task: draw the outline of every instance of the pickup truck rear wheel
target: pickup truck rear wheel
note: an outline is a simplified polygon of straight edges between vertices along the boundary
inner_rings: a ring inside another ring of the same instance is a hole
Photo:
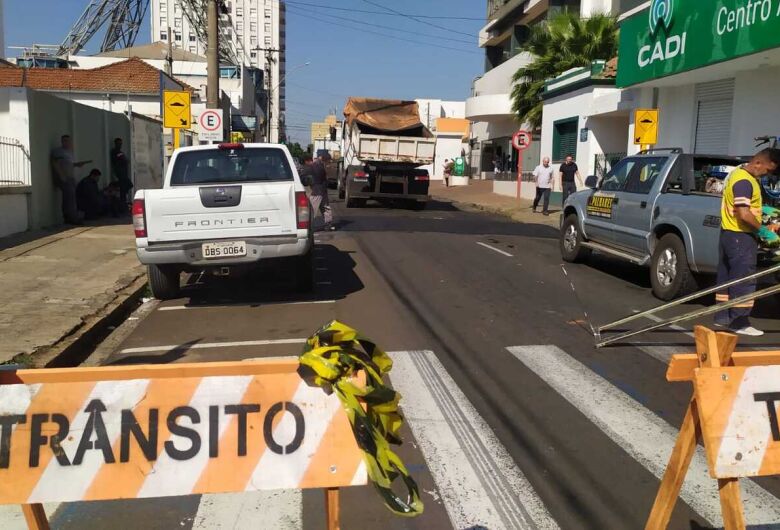
[[[180,270],[176,267],[172,266],[152,265],[148,265],[147,270],[149,283],[153,296],[159,300],[167,300],[177,298],[180,293]]]
[[[664,301],[669,301],[693,291],[696,287],[696,281],[689,267],[684,242],[675,234],[666,234],[660,239],[653,253],[651,267],[651,282],[654,296]]]
[[[560,238],[560,250],[562,258],[566,261],[572,263],[578,263],[587,259],[591,253],[590,249],[586,248],[582,246],[583,240],[582,234],[580,230],[578,218],[576,214],[570,214],[565,219],[561,229]]]

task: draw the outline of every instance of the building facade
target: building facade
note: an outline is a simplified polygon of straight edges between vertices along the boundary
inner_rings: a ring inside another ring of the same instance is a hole
[[[472,122],[470,135],[472,176],[476,178],[493,178],[497,172],[513,175],[518,162],[516,153],[511,146],[511,137],[523,124],[518,123],[512,109],[511,93],[513,85],[512,78],[518,69],[529,64],[534,58],[521,50],[533,27],[561,10],[574,11],[585,17],[597,12],[614,13],[641,4],[642,0],[487,0],[487,21],[479,35],[479,45],[485,52],[485,72],[473,81],[470,97],[466,100],[466,118]],[[530,149],[524,152],[523,168],[534,168],[542,157],[541,131],[533,131],[535,140]]]
[[[227,0],[224,4],[229,13],[221,15],[221,25],[226,28],[222,33],[231,39],[230,46],[242,65],[264,71],[265,95],[262,111],[270,121],[270,142],[277,142],[284,138],[285,103],[286,41],[286,14],[284,2],[277,0]],[[205,55],[207,43],[199,40],[197,31],[193,28],[185,11],[189,2],[178,0],[153,0],[151,4],[151,40],[167,42],[169,29],[173,46],[201,56]]]

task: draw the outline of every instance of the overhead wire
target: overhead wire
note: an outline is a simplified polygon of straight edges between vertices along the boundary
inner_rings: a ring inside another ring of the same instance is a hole
[[[343,20],[349,22],[355,22],[365,26],[376,27],[382,29],[387,29],[401,33],[416,35],[419,35],[419,32],[411,31],[398,28],[390,28],[386,25],[376,24],[353,18],[344,17],[336,15],[323,13],[312,10],[312,13],[317,15],[329,17],[333,19]],[[444,40],[454,42],[469,44],[473,45],[474,41],[457,38],[435,36],[436,40]]]
[[[385,10],[403,17],[435,28],[444,30],[453,33],[457,33],[473,37],[476,35],[470,33],[466,33],[433,23],[426,20],[419,20],[419,17],[401,12],[378,3],[371,0],[362,0],[363,2]]]
[[[365,10],[350,8],[337,7],[320,4],[311,3],[294,0],[286,0],[284,4],[294,4],[312,7],[317,7],[325,9],[357,13],[371,14],[375,15],[401,17],[412,16],[416,18],[427,19],[452,20],[475,21],[485,22],[485,17],[466,17],[450,16],[428,15],[393,13],[379,11]]]
[[[353,31],[359,31],[370,34],[374,36],[380,36],[400,41],[407,43],[416,44],[444,49],[472,55],[479,55],[479,52],[467,50],[462,48],[457,48],[449,46],[440,45],[428,42],[409,39],[395,35],[380,32],[372,30],[367,30],[337,22],[329,22],[329,24],[347,28]],[[288,11],[293,15],[305,17],[310,17],[310,14],[305,12],[291,11],[288,7]],[[329,15],[319,15],[322,16],[331,16]]]

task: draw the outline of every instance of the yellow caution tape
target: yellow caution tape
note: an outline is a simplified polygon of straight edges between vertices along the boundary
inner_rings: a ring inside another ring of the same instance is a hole
[[[371,341],[362,336],[355,330],[337,321],[332,321],[309,338],[300,359],[299,374],[308,384],[322,388],[329,394],[335,391],[343,404],[359,447],[363,452],[369,478],[383,499],[386,506],[397,515],[416,516],[422,514],[424,508],[417,485],[408,472],[400,458],[390,449],[390,444],[401,445],[399,433],[403,420],[398,410],[399,394],[384,384],[382,377],[392,369],[392,359]],[[392,483],[400,476],[408,491],[408,497],[405,502],[392,491]],[[366,383],[364,387],[358,386],[351,381],[361,369],[366,373]]]

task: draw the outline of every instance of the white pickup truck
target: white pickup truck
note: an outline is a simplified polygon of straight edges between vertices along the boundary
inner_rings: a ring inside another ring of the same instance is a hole
[[[155,298],[170,299],[179,296],[181,272],[203,270],[224,275],[254,266],[261,260],[283,258],[290,260],[299,290],[310,291],[313,287],[313,237],[311,225],[311,206],[291,155],[285,146],[276,144],[248,144],[224,143],[183,148],[176,151],[169,164],[162,190],[138,190],[133,201],[133,217],[138,259],[148,267],[149,283]]]

